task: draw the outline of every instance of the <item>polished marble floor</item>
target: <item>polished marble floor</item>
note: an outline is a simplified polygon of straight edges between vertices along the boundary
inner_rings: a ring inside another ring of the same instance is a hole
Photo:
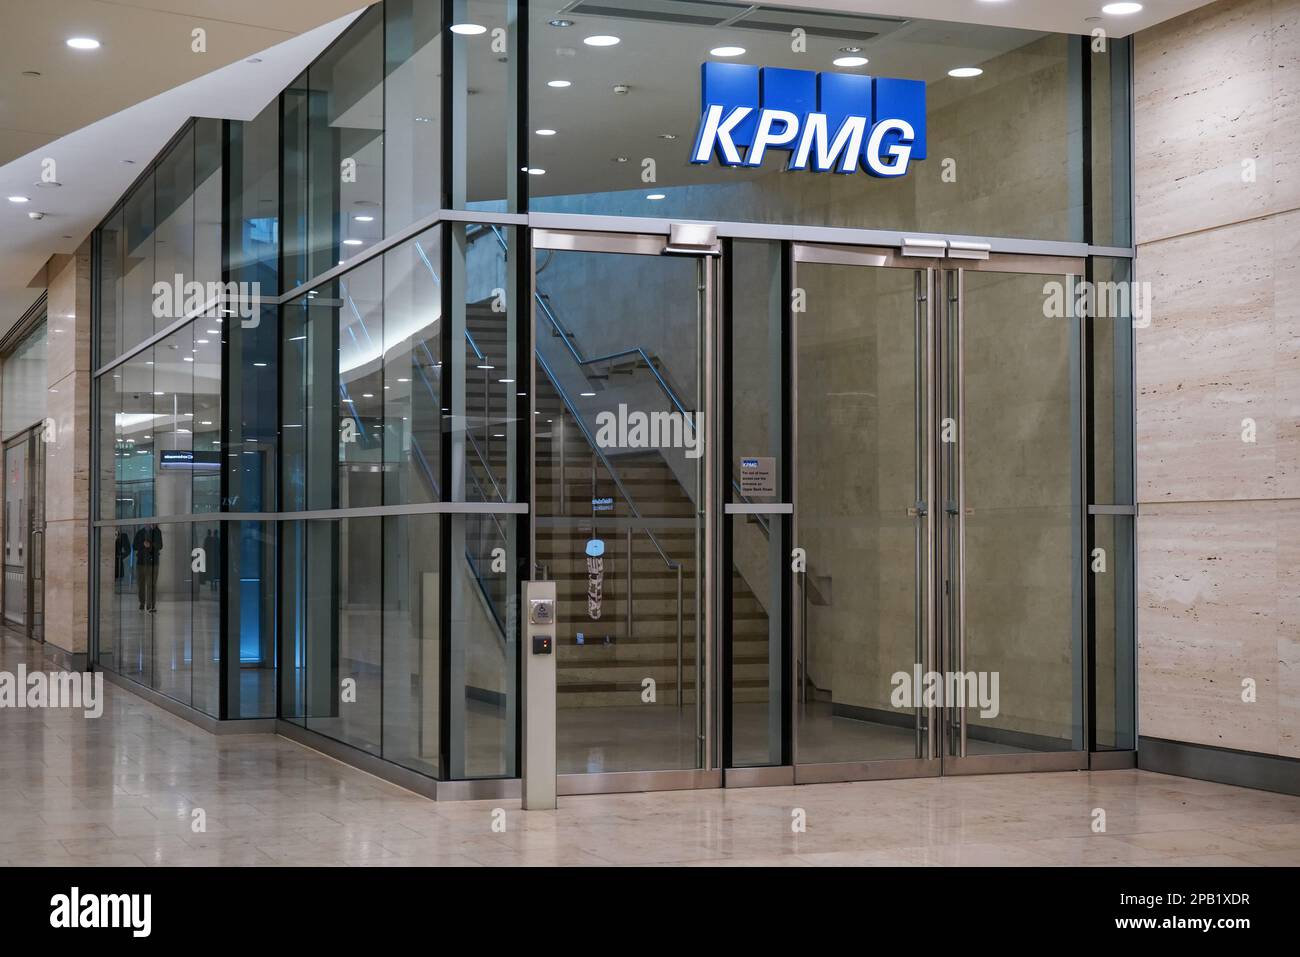
[[[0,709],[0,865],[651,865],[1149,865],[1228,866],[1300,864],[1300,798],[1136,771],[1014,775],[772,788],[562,798],[559,811],[523,813],[515,801],[434,803],[275,736],[213,736],[110,684],[102,718],[89,720],[78,711]],[[0,670],[47,668],[38,647],[0,630]],[[1106,833],[1091,831],[1095,808],[1106,811]],[[804,811],[806,831],[791,829],[796,809]],[[493,831],[497,808],[504,809],[505,832]],[[206,828],[196,832],[193,822],[201,809]]]

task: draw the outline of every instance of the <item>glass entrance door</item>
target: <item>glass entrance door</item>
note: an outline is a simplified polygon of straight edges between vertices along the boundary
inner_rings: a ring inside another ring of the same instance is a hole
[[[1044,257],[995,257],[947,269],[885,249],[795,244],[791,296],[794,553],[791,688],[796,782],[1084,767],[1082,719],[1084,711],[1081,400],[1078,321],[1069,307],[1082,262]]]
[[[673,255],[663,236],[577,234],[534,231],[534,575],[557,582],[558,754],[561,794],[718,784],[713,737],[711,590],[713,468],[709,435],[715,259],[709,255]]]
[[[940,313],[940,417],[952,426],[937,446],[944,504],[939,514],[937,575],[942,596],[940,646],[944,673],[964,698],[944,701],[943,756],[945,773],[1086,768],[1083,725],[1085,707],[1083,616],[1085,573],[1083,566],[1082,393],[1079,377],[1080,323],[1071,305],[1084,263],[1067,259],[1003,256],[942,272],[943,307]]]
[[[915,692],[915,671],[928,672],[933,656],[931,453],[934,425],[931,373],[934,352],[930,303],[934,272],[889,250],[800,245],[794,248],[792,311],[794,466],[794,757],[798,782],[939,774],[940,769],[931,732],[934,711]]]

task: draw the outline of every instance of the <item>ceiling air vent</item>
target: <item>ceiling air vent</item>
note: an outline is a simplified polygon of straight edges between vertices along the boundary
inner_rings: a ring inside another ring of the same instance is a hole
[[[862,42],[897,29],[910,21],[899,18],[875,16],[854,16],[753,6],[745,7],[708,0],[577,0],[557,12],[564,15],[590,16],[625,20],[710,26],[725,26],[787,35],[796,28],[801,28],[810,36]]]

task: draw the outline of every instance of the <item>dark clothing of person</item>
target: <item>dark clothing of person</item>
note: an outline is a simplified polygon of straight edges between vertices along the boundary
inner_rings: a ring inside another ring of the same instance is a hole
[[[115,541],[115,563],[114,567],[115,581],[124,578],[127,560],[131,554],[132,550],[131,540],[124,531],[118,531]]]
[[[156,585],[158,566],[163,545],[161,530],[155,525],[140,528],[136,533],[133,544],[137,569],[137,589],[140,608],[152,611],[156,608]]]

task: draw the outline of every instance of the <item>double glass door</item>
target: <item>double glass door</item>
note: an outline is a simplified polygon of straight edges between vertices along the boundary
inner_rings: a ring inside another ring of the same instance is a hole
[[[1084,766],[1081,525],[1082,457],[1077,319],[1044,306],[1068,300],[1081,261],[1023,256],[928,264],[887,249],[795,245],[792,265],[793,533],[798,565],[792,579],[793,761],[798,782]]]
[[[1045,306],[1070,299],[1082,262],[1056,258],[917,259],[891,249],[737,241],[715,250],[674,249],[664,236],[533,231],[532,574],[557,581],[558,755],[562,793],[1085,767],[1084,738],[1081,402],[1078,319]]]

